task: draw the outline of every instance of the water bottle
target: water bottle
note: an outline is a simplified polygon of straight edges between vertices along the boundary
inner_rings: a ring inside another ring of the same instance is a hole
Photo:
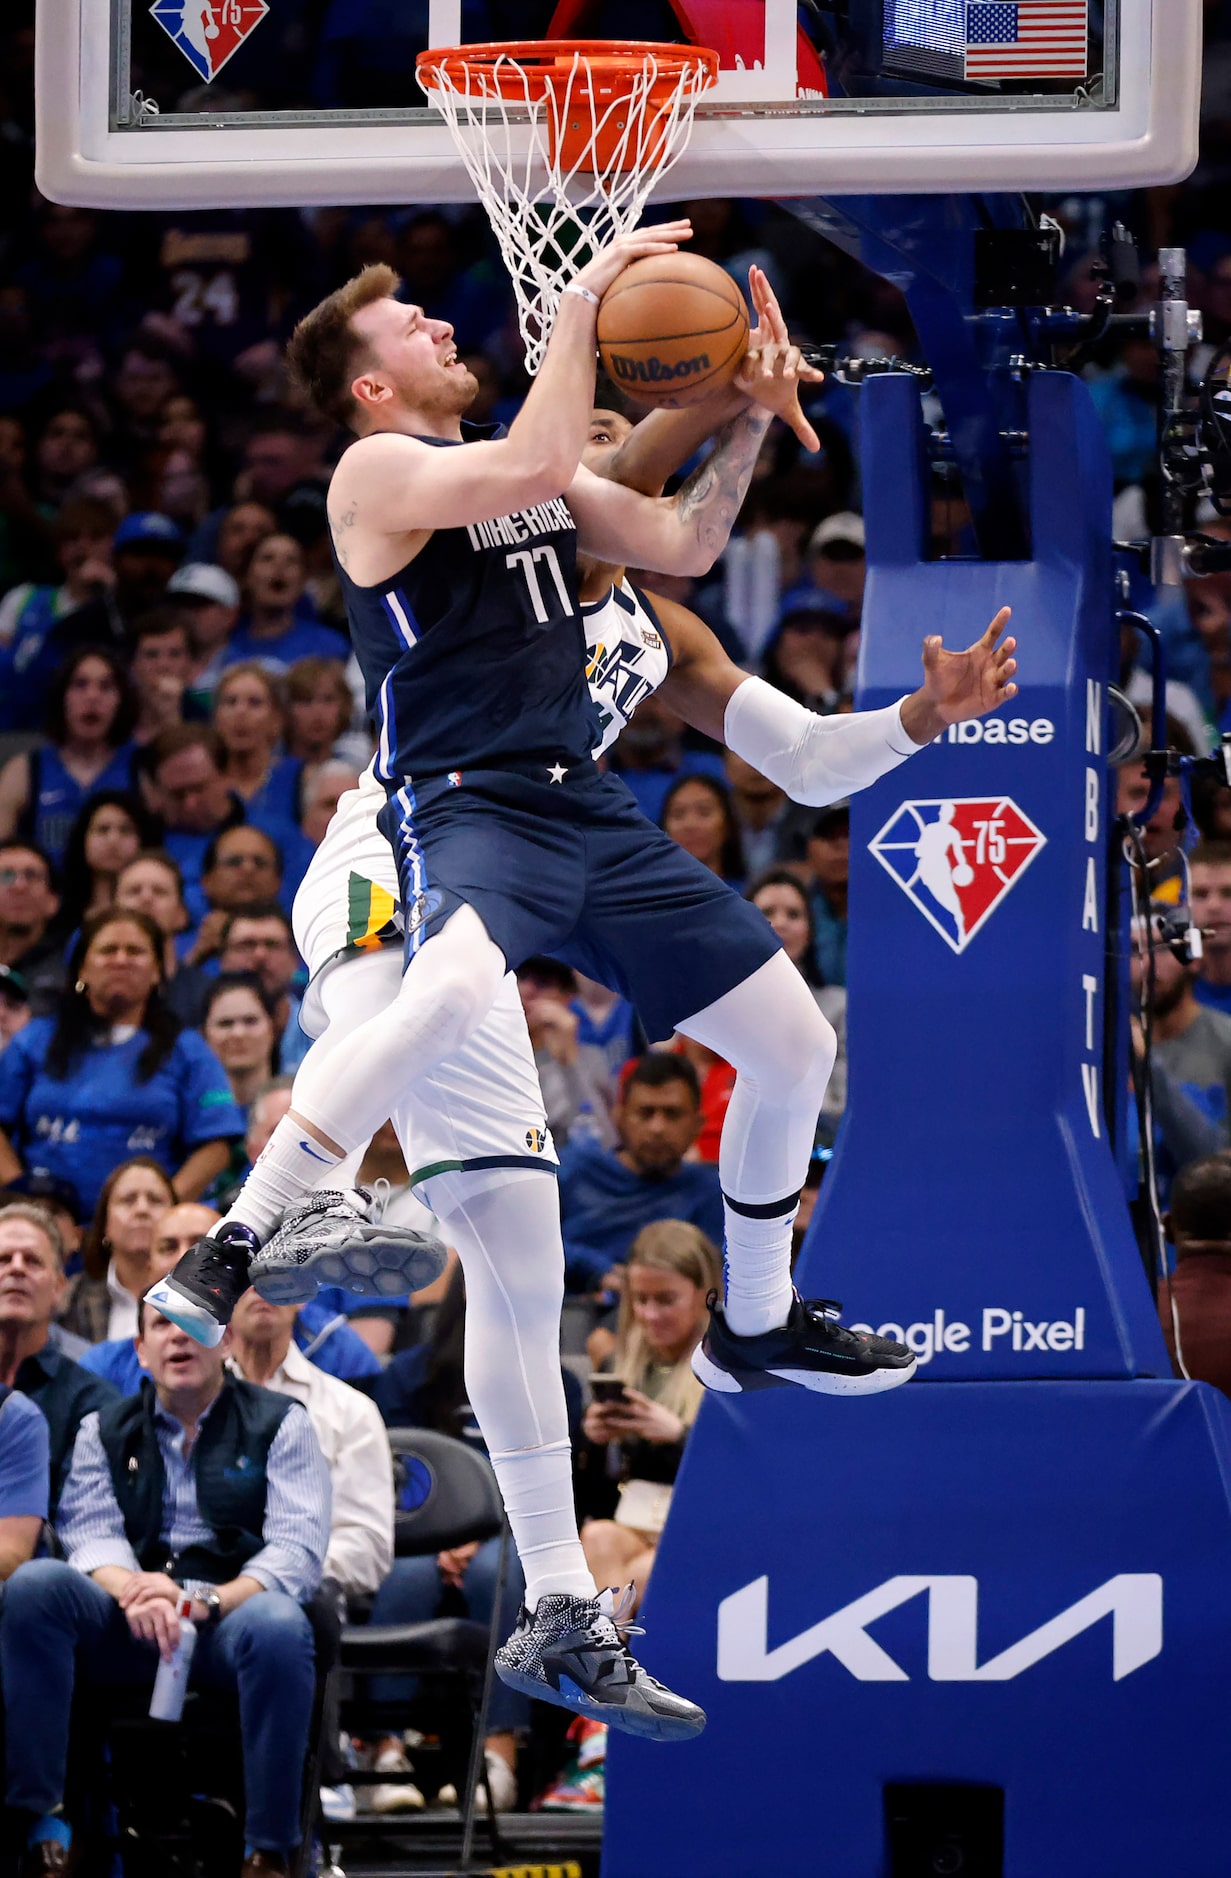
[[[181,1719],[187,1688],[190,1668],[197,1638],[196,1627],[190,1618],[192,1599],[185,1597],[177,1603],[176,1609],[180,1622],[180,1638],[171,1659],[160,1659],[149,1709],[149,1718],[176,1723]]]

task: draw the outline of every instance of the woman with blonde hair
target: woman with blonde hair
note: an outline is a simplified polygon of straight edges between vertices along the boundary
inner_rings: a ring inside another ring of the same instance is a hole
[[[685,1444],[703,1393],[689,1366],[691,1356],[705,1329],[707,1293],[720,1286],[720,1256],[710,1239],[691,1223],[668,1219],[643,1227],[630,1249],[619,1312],[614,1350],[603,1374],[592,1379],[594,1395],[582,1427],[588,1440],[606,1449],[608,1473],[619,1480],[619,1501],[614,1518],[589,1520],[581,1534],[587,1561],[599,1586],[635,1582],[639,1601],[645,1590]]]

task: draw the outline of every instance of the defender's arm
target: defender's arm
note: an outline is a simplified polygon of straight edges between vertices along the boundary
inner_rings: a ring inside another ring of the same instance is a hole
[[[659,691],[665,702],[695,728],[721,741],[778,786],[794,801],[818,808],[865,788],[925,746],[949,724],[985,714],[1017,695],[1013,638],[997,645],[1011,612],[1002,608],[974,646],[962,653],[946,653],[938,637],[924,641],[924,686],[895,705],[869,712],[820,716],[734,665],[706,624],[680,604],[650,595],[673,651],[673,667]]]

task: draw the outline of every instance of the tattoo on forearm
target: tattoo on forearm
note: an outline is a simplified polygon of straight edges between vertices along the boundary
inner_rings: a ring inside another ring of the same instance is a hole
[[[676,499],[681,525],[694,530],[705,550],[716,555],[725,545],[747,490],[762,441],[772,419],[772,413],[761,408],[741,411],[719,432],[713,452],[681,488]]]
[[[339,515],[329,514],[329,523],[334,547],[339,563],[344,569],[348,567],[349,553],[345,544],[346,532],[354,526],[357,518],[357,504],[352,502],[348,508]]]

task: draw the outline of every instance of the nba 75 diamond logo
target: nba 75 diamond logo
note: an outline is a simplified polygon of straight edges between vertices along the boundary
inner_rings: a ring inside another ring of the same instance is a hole
[[[870,844],[870,850],[954,952],[961,954],[1045,844],[1046,838],[1010,798],[1003,797],[906,802],[891,816]]]
[[[156,0],[150,10],[153,18],[162,26],[204,81],[209,84],[269,11],[266,0]]]

